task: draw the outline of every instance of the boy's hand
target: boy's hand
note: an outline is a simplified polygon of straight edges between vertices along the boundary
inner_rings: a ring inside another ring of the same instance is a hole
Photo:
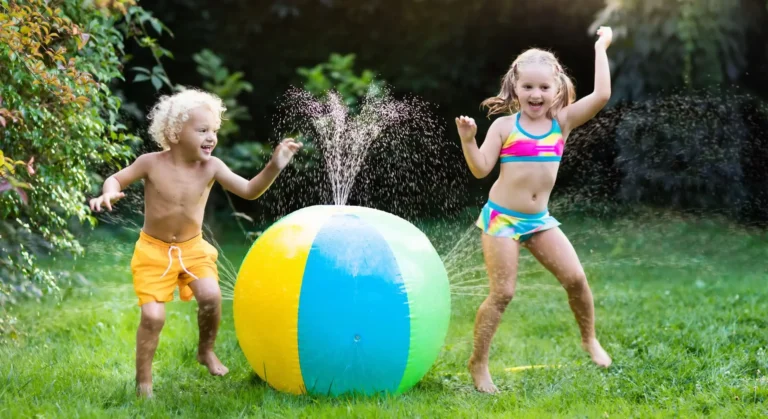
[[[291,138],[286,138],[277,146],[273,153],[272,162],[281,170],[285,168],[291,160],[293,156],[302,146],[302,144],[295,141]]]
[[[598,29],[597,34],[599,38],[596,42],[595,46],[602,49],[607,50],[612,40],[612,29],[606,26],[602,26]]]
[[[463,143],[468,143],[473,141],[477,132],[477,127],[473,118],[462,116],[460,118],[456,118],[456,123],[458,132]]]
[[[112,211],[112,203],[117,201],[126,195],[122,192],[118,192],[116,193],[106,193],[96,198],[90,199],[90,207],[92,211],[101,212],[101,206],[103,205],[110,211]]]

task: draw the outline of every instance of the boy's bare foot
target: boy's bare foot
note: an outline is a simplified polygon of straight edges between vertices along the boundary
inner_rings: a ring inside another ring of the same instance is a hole
[[[222,376],[228,373],[228,368],[223,365],[219,360],[213,351],[209,351],[205,353],[198,353],[197,359],[201,364],[207,367],[211,375],[218,376]]]
[[[498,392],[498,388],[494,384],[491,377],[487,363],[478,362],[471,358],[468,365],[469,371],[473,379],[476,389],[481,392],[493,394]]]
[[[613,363],[610,357],[597,340],[598,339],[593,339],[587,342],[582,342],[582,346],[585,351],[589,353],[594,363],[599,366],[605,368],[609,367]]]
[[[147,383],[145,384],[138,384],[136,389],[137,391],[137,396],[140,398],[144,398],[148,399],[153,397],[152,390],[152,383]]]

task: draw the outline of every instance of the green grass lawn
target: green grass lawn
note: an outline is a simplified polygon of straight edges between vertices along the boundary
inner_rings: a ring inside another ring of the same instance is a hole
[[[253,373],[240,350],[233,329],[231,300],[226,302],[216,351],[232,372],[224,377],[211,377],[195,360],[197,338],[196,303],[168,303],[167,318],[154,363],[155,400],[137,401],[133,391],[135,333],[139,318],[129,270],[133,236],[96,233],[87,244],[89,252],[85,259],[56,262],[84,274],[91,285],[66,291],[61,298],[12,307],[21,335],[0,347],[0,417],[213,417],[596,417],[764,417],[768,412],[768,235],[746,231],[722,222],[651,216],[604,223],[560,216],[584,264],[595,297],[598,337],[615,362],[609,370],[597,370],[580,348],[578,331],[561,286],[524,251],[517,295],[507,311],[491,350],[491,370],[502,393],[493,397],[475,392],[465,366],[471,350],[474,314],[486,289],[477,230],[469,229],[472,221],[422,226],[443,256],[456,247],[446,262],[454,285],[452,322],[445,346],[433,368],[415,388],[402,396],[390,398],[349,397],[332,399],[286,395],[272,390]],[[247,250],[241,237],[224,241],[223,254],[236,268]],[[561,365],[556,368],[506,372],[505,368],[535,364]]]

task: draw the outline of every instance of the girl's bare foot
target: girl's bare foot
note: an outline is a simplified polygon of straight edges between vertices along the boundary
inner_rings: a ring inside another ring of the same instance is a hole
[[[610,357],[597,340],[598,339],[593,339],[586,342],[582,342],[582,346],[585,351],[589,353],[592,359],[595,364],[601,367],[607,368],[613,363]]]
[[[222,376],[228,373],[228,368],[223,365],[212,350],[207,352],[198,354],[197,359],[201,364],[207,367],[211,375],[218,376]]]
[[[137,396],[140,398],[146,398],[148,399],[153,397],[152,390],[152,383],[141,384],[141,383],[137,385]]]
[[[474,358],[471,358],[468,365],[469,371],[473,379],[474,383],[476,389],[481,392],[493,394],[498,392],[498,389],[493,382],[489,370],[487,362],[483,363],[484,362],[475,361]]]

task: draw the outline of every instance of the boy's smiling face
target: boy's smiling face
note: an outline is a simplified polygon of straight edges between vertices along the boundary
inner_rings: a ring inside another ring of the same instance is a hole
[[[206,161],[210,159],[213,150],[217,143],[217,135],[220,125],[214,113],[207,106],[199,106],[192,109],[188,112],[188,119],[184,123],[181,131],[178,136],[178,141],[175,145],[180,148],[184,155],[191,157],[196,160]]]

